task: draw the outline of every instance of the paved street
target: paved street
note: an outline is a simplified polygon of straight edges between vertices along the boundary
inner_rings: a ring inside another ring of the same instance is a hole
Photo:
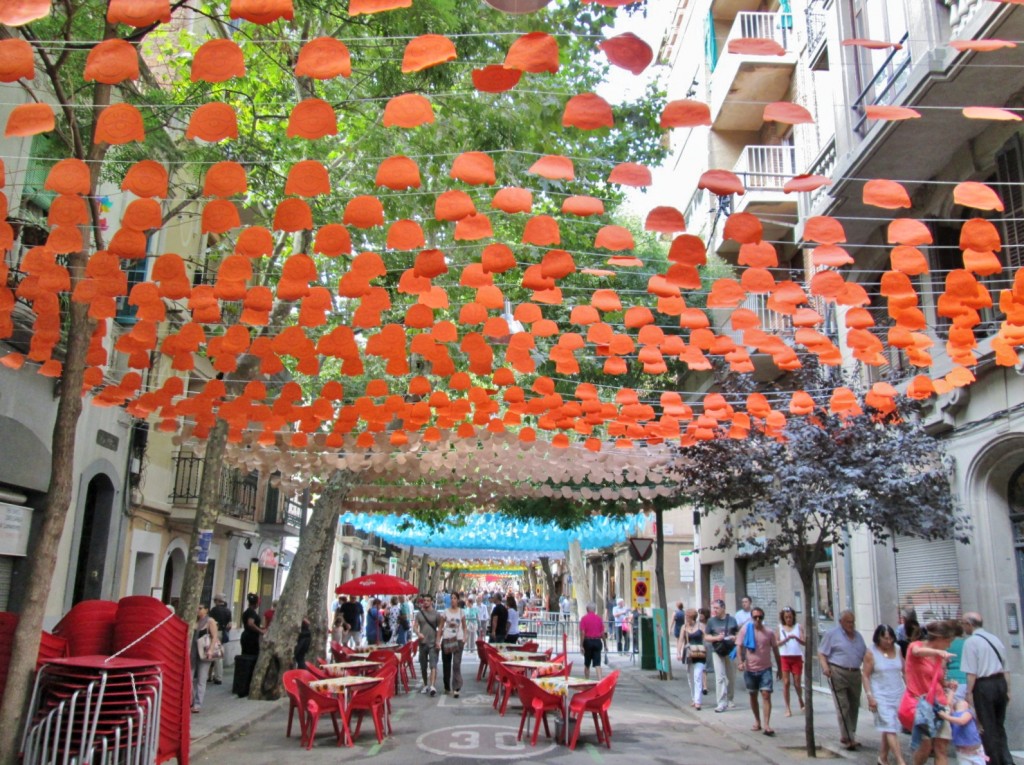
[[[736,710],[715,715],[712,705],[697,713],[689,708],[686,680],[680,673],[673,681],[661,682],[653,672],[637,670],[628,657],[612,656],[611,666],[622,670],[611,713],[614,736],[611,750],[596,745],[591,721],[585,721],[580,745],[575,752],[544,738],[543,727],[536,748],[516,741],[519,718],[519,703],[514,698],[504,719],[492,709],[483,684],[475,682],[476,662],[467,660],[465,670],[466,684],[460,699],[440,695],[434,699],[415,693],[394,699],[394,734],[378,746],[369,720],[352,750],[339,750],[335,745],[330,720],[322,720],[313,752],[301,751],[296,733],[290,741],[284,737],[287,703],[266,704],[237,699],[229,694],[229,685],[210,686],[204,711],[193,719],[193,756],[196,764],[232,762],[259,765],[280,762],[283,755],[298,757],[312,765],[346,759],[367,759],[383,764],[512,761],[582,763],[635,763],[638,756],[655,763],[780,763],[806,758],[802,751],[804,717],[783,718],[780,713],[772,719],[778,734],[773,740],[749,731],[751,719],[744,693]],[[838,759],[836,725],[829,696],[817,693],[819,742],[831,748],[821,751],[821,757]],[[866,710],[860,728],[865,747],[857,754],[841,753],[846,762],[868,765],[877,759],[877,746]],[[776,701],[781,705],[781,691],[776,691]]]

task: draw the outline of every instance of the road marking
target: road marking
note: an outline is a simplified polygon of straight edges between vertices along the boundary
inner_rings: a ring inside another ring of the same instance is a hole
[[[455,726],[437,729],[423,734],[416,739],[417,747],[430,753],[450,758],[465,758],[479,761],[488,760],[514,760],[542,755],[552,751],[557,747],[553,740],[546,746],[528,747],[524,741],[517,740],[517,727],[484,724]]]
[[[376,743],[367,752],[368,756],[373,756],[379,753],[382,747],[381,743]]]
[[[599,763],[603,762],[603,757],[600,751],[591,743],[587,743],[585,746],[587,752],[590,757]]]

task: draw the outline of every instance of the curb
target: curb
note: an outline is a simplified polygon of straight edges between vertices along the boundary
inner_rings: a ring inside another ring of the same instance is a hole
[[[694,712],[689,706],[683,704],[683,700],[669,691],[664,683],[673,681],[663,681],[652,675],[639,671],[631,676],[648,691],[656,695],[676,709],[689,719],[712,731],[717,735],[726,738],[744,751],[757,753],[768,765],[792,765],[793,756],[785,751],[774,742],[758,741],[756,745],[751,741],[750,737],[731,728],[714,722],[716,718]],[[817,747],[829,753],[828,759],[836,758],[841,761],[856,762],[856,758],[822,743],[818,742]]]
[[[257,723],[261,722],[279,710],[287,709],[288,698],[285,696],[271,702],[251,702],[261,705],[262,709],[254,710],[253,714],[241,721],[236,721],[220,726],[209,733],[198,739],[193,739],[190,743],[190,759],[196,759],[205,755],[214,748],[227,741],[244,735]]]

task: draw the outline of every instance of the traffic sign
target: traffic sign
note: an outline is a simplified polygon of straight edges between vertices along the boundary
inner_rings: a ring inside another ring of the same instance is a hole
[[[651,605],[651,587],[650,572],[644,571],[632,571],[632,582],[633,608],[645,608]]]
[[[650,538],[632,537],[628,539],[631,557],[636,561],[645,561],[651,558],[653,547],[654,540]]]

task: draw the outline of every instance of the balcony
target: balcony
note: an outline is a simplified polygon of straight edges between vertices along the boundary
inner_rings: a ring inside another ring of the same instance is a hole
[[[258,475],[254,472],[244,476],[238,469],[222,467],[219,493],[221,506],[220,510],[221,520],[228,518],[250,523],[255,522]],[[179,453],[175,458],[175,479],[170,502],[177,508],[185,508],[192,509],[197,508],[205,458],[189,453]],[[183,514],[191,517],[192,513]]]
[[[263,513],[260,522],[261,532],[265,536],[271,537],[278,536],[298,536],[303,528],[308,500],[307,496],[289,497],[282,496],[280,489],[273,485],[273,477],[266,490]]]
[[[771,146],[746,146],[733,168],[733,172],[740,178],[747,192],[736,199],[735,211],[769,215],[793,216],[797,209],[797,195],[784,193],[784,184],[796,175],[796,154],[794,146],[775,145]]]
[[[912,59],[908,42],[909,34],[905,34],[900,41],[901,49],[894,49],[882,62],[871,79],[858,96],[853,106],[855,117],[854,130],[863,137],[872,125],[867,122],[865,108],[870,105],[893,105],[908,84]]]
[[[818,70],[828,70],[827,38],[827,24],[828,16],[831,11],[832,0],[811,0],[805,9],[806,21],[806,44],[807,58],[811,69]]]
[[[711,110],[714,129],[724,131],[757,131],[763,123],[763,111],[766,103],[783,100],[789,90],[797,63],[796,43],[791,14],[759,12],[741,12],[736,16],[722,53],[716,64],[711,82]],[[770,39],[779,43],[785,51],[784,55],[756,55],[728,52],[729,42],[739,39]]]
[[[810,193],[799,195],[799,219],[803,220],[821,214],[830,197],[827,186],[823,186]],[[818,175],[828,178],[832,178],[836,168],[837,156],[837,149],[834,137],[822,150],[811,166],[806,172],[812,175]]]

